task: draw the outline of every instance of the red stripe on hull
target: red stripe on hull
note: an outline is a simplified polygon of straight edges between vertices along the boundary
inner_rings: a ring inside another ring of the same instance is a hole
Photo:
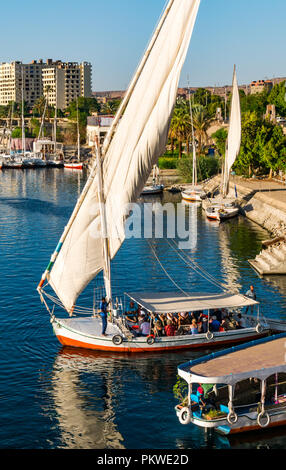
[[[217,347],[221,346],[232,343],[231,344],[248,341],[260,338],[266,335],[267,333],[262,334],[243,338],[225,340],[225,341],[195,344],[191,345],[179,345],[158,347],[152,347],[152,345],[144,347],[145,346],[131,347],[120,347],[114,346],[112,342],[110,342],[110,346],[95,345],[68,338],[63,336],[57,335],[59,342],[64,346],[68,346],[87,349],[116,352],[134,352],[138,353],[143,352],[158,352],[174,350],[208,348],[213,347]]]
[[[262,429],[257,423],[257,425],[250,426],[238,428],[233,428],[228,435],[232,434],[231,435],[249,431],[253,431],[262,430]],[[273,427],[282,426],[286,425],[286,420],[278,422],[270,422],[268,426],[265,428],[263,428],[263,430]]]

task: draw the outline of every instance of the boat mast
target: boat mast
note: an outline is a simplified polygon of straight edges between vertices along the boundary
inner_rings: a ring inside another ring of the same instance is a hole
[[[57,68],[55,71],[55,103],[54,120],[54,152],[56,155],[56,144],[57,138],[56,134],[57,130]]]
[[[24,114],[24,70],[22,67],[22,114],[22,147],[23,155],[25,156],[26,151],[25,138],[25,131]]]
[[[11,158],[12,152],[12,130],[13,120],[14,106],[14,102],[12,101],[11,107],[11,111],[10,128],[9,145],[9,152]]]
[[[190,114],[191,120],[192,138],[193,156],[192,175],[192,190],[197,184],[197,174],[196,155],[195,138],[194,131],[193,120],[192,105],[191,100],[190,87],[189,90],[189,100]]]
[[[110,260],[109,241],[107,231],[106,212],[105,208],[105,204],[103,192],[103,187],[102,164],[102,160],[100,148],[100,143],[97,136],[95,142],[96,159],[97,167],[98,191],[98,196],[100,211],[101,227],[101,231],[103,243],[104,269],[104,279],[106,295],[108,302],[112,303],[111,275]],[[112,304],[111,307],[112,310]]]
[[[79,113],[78,102],[78,98],[77,101],[77,158],[79,163],[80,161],[80,140],[79,123]]]

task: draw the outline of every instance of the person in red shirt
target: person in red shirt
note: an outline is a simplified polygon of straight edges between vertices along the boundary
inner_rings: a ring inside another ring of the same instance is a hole
[[[171,320],[168,320],[167,323],[166,327],[165,325],[165,330],[166,336],[174,336],[175,334],[175,330],[176,332],[175,326],[173,325]]]

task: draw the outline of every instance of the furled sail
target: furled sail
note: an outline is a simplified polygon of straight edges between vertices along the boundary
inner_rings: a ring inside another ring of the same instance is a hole
[[[152,169],[158,158],[165,151],[171,117],[176,99],[179,77],[187,52],[199,6],[201,0],[171,0],[167,6],[153,37],[138,69],[136,79],[132,81],[132,92],[127,91],[128,100],[110,142],[103,147],[102,174],[102,192],[107,233],[102,238],[101,219],[99,206],[98,177],[92,170],[92,181],[88,182],[79,206],[73,214],[68,228],[52,261],[52,266],[46,276],[50,284],[67,310],[70,311],[74,305],[78,296],[86,286],[104,267],[104,238],[108,240],[108,247],[110,259],[114,257],[125,237],[124,223],[132,202],[137,200]]]
[[[231,111],[230,120],[227,143],[225,160],[224,171],[223,191],[223,195],[226,196],[228,192],[229,181],[229,177],[232,165],[235,161],[240,149],[241,137],[241,117],[240,100],[237,79],[236,72],[236,68],[234,67],[233,79],[232,88],[232,94]]]

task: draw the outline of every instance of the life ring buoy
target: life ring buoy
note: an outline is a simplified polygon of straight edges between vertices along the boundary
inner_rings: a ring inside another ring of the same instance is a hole
[[[238,418],[237,414],[233,411],[229,412],[227,416],[227,420],[231,425],[236,423],[238,419]]]
[[[123,341],[123,339],[121,335],[114,335],[112,339],[112,342],[116,345],[120,345]]]
[[[268,426],[270,422],[270,417],[268,413],[264,411],[262,411],[258,414],[257,419],[257,423],[258,423],[260,427],[264,428]],[[266,422],[264,423],[261,421],[264,416],[266,418]]]
[[[206,334],[206,338],[209,340],[213,339],[214,336],[212,332],[210,331],[209,330]]]
[[[190,409],[188,407],[184,407],[179,411],[178,416],[178,418],[181,424],[185,425],[190,423],[191,421],[192,414]]]
[[[259,322],[256,326],[256,331],[259,335],[263,330],[263,328],[261,324]]]
[[[154,343],[155,341],[155,337],[153,335],[149,335],[147,338],[147,340],[146,340],[149,345],[155,344]]]

